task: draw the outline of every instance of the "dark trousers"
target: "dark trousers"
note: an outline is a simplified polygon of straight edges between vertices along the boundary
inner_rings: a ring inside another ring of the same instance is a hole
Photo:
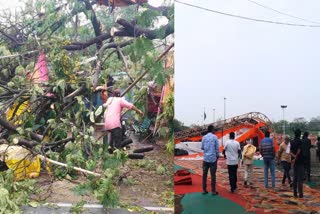
[[[310,175],[311,171],[310,166],[311,168],[311,162],[310,164],[311,160],[309,159],[308,158],[304,164],[305,171],[305,175],[308,180],[310,180]]]
[[[294,172],[293,181],[293,189],[294,195],[297,195],[297,189],[299,193],[299,196],[303,196],[303,189],[304,171],[304,164],[295,164],[293,168]]]
[[[227,165],[228,167],[229,181],[231,189],[231,191],[235,190],[237,187],[237,173],[238,165]]]
[[[123,133],[121,128],[119,127],[117,128],[113,128],[115,129],[110,130],[111,134],[111,145],[109,146],[119,148],[121,147],[121,143],[123,138]]]
[[[205,162],[204,160],[203,165],[203,177],[202,184],[204,193],[206,190],[207,192],[207,177],[208,171],[210,168],[211,180],[211,190],[212,192],[216,192],[215,186],[216,184],[216,175],[217,165],[217,161],[213,162]]]
[[[290,171],[291,167],[291,163],[290,163],[286,161],[281,161],[281,165],[282,165],[284,171],[283,174],[282,184],[285,184],[285,180],[288,179],[289,184],[291,183],[291,179],[289,171]]]

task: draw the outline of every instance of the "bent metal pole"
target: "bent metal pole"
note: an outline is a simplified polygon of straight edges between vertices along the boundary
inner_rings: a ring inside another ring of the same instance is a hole
[[[121,97],[123,96],[135,85],[148,73],[148,70],[147,70],[139,76],[121,95]],[[173,43],[156,59],[156,62],[160,61],[169,51],[174,45],[174,43]]]

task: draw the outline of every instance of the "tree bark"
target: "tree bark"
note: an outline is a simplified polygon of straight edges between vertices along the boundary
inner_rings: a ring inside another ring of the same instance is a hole
[[[16,127],[5,120],[1,118],[0,119],[0,125],[7,129],[16,133],[18,133],[16,129],[17,129]],[[37,141],[40,142],[42,141],[43,137],[42,135],[39,135],[35,133],[32,132],[31,131],[30,136],[32,139]]]

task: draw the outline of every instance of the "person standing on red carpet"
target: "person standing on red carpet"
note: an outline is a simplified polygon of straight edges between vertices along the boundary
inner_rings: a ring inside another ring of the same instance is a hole
[[[239,158],[241,155],[241,151],[240,144],[239,142],[235,140],[235,133],[233,132],[232,131],[229,135],[229,140],[225,143],[224,148],[224,152],[225,156],[227,159],[226,163],[227,163],[229,177],[229,181],[231,189],[231,193],[233,193],[237,188],[237,171],[239,162]]]
[[[212,195],[217,195],[218,193],[216,190],[216,177],[217,163],[219,156],[219,144],[217,136],[214,133],[214,129],[213,125],[209,125],[207,134],[202,138],[202,142],[201,149],[204,150],[203,165],[203,176],[202,180],[203,194],[207,194],[208,193],[207,188],[207,177],[208,171],[210,168],[211,180],[211,187]]]
[[[253,160],[256,150],[256,148],[253,144],[252,146],[252,141],[249,140],[247,144],[247,145],[244,146],[242,154],[242,161],[244,168],[244,184],[245,186],[250,185],[252,185],[253,169]]]
[[[264,164],[264,182],[265,188],[268,188],[268,181],[269,169],[271,173],[271,175],[272,188],[275,188],[275,180],[276,182],[275,175],[275,153],[273,140],[270,137],[270,133],[269,131],[265,131],[265,138],[262,139],[259,146],[259,150],[263,158]]]
[[[282,163],[281,164],[284,172],[283,171],[282,185],[286,184],[285,183],[285,180],[288,179],[288,182],[291,187],[292,187],[292,183],[290,173],[291,165],[290,146],[290,140],[289,136],[286,136],[284,142],[280,144],[280,146],[277,154],[278,164]]]

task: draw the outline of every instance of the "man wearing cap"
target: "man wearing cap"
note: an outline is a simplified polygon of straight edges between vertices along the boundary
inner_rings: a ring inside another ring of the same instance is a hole
[[[104,113],[104,122],[105,128],[108,133],[109,153],[112,153],[113,149],[116,148],[118,149],[121,148],[121,144],[123,135],[121,125],[121,113],[124,107],[125,108],[131,109],[143,116],[143,112],[136,107],[131,103],[127,102],[123,97],[120,97],[121,92],[117,89],[113,91],[113,96],[108,98],[106,102],[103,105],[106,109]]]

